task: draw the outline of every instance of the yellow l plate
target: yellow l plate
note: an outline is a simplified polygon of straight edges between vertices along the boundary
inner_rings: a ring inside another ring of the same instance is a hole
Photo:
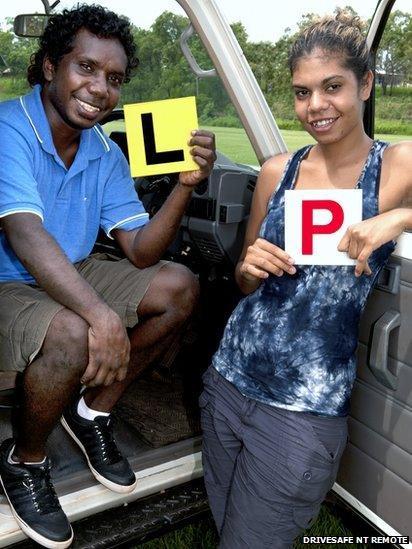
[[[131,174],[134,177],[138,176],[153,175],[176,172],[196,170],[200,168],[191,157],[188,142],[191,136],[191,131],[198,128],[198,122],[195,97],[180,98],[124,105],[124,110]]]

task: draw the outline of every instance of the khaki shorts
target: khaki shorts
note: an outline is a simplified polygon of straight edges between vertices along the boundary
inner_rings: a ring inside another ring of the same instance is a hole
[[[23,371],[39,352],[42,346],[50,324],[54,316],[65,307],[55,301],[42,289],[34,285],[13,282],[0,284],[0,370]],[[108,254],[100,253],[91,256],[75,265],[77,270],[120,317],[126,327],[132,327],[138,323],[137,309],[155,275],[167,262],[163,261],[144,269],[138,269],[126,259],[121,260]]]

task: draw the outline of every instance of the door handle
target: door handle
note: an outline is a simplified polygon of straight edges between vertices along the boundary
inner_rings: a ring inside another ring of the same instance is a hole
[[[381,271],[375,284],[375,288],[392,294],[397,294],[399,291],[401,275],[401,265],[389,264],[383,267]]]
[[[189,47],[188,42],[189,38],[196,32],[194,28],[191,23],[183,32],[180,38],[180,45],[182,52],[188,63],[193,73],[199,78],[212,77],[216,77],[217,73],[215,69],[205,70],[200,68],[198,63]]]
[[[389,340],[391,332],[401,324],[401,316],[399,312],[394,310],[389,310],[382,315],[375,324],[373,330],[372,342],[369,362],[369,366],[372,372],[379,382],[394,391],[397,387],[398,378],[390,372],[388,367],[389,359],[388,353],[389,345]]]

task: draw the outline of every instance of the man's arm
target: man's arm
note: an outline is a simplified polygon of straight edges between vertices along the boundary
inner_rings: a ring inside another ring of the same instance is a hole
[[[211,173],[216,156],[215,151],[215,139],[213,134],[204,130],[198,130],[193,133],[189,143],[192,147],[191,152],[194,159],[199,166],[198,170],[187,172],[182,172],[179,176],[179,181],[166,201],[149,223],[142,228],[129,231],[114,229],[113,235],[130,261],[139,268],[145,268],[158,262],[174,239],[179,228],[181,220],[196,185]]]
[[[85,383],[94,384],[93,380],[99,371],[98,383],[103,383],[108,372],[116,369],[118,381],[125,378],[129,354],[129,343],[126,332],[117,314],[107,306],[94,290],[81,276],[70,262],[52,236],[45,230],[39,217],[29,213],[16,213],[2,218],[1,223],[11,248],[27,270],[36,280],[39,286],[45,290],[53,299],[79,315],[89,324],[89,363],[82,380]]]

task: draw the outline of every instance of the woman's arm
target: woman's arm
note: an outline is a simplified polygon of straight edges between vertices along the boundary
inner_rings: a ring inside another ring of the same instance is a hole
[[[285,270],[293,274],[296,270],[292,265],[293,261],[285,252],[270,242],[258,237],[261,225],[266,214],[269,200],[281,177],[290,153],[284,153],[271,158],[263,165],[259,175],[252,202],[250,215],[247,228],[243,247],[235,273],[237,284],[243,293],[248,294],[256,290],[264,279],[270,274],[281,276]]]
[[[359,277],[363,273],[370,275],[372,273],[368,264],[368,260],[372,252],[387,242],[395,239],[405,230],[412,229],[412,208],[396,208],[352,226],[348,228],[338,247],[338,251],[347,251],[350,257],[357,260],[355,268],[355,276]]]
[[[363,221],[348,228],[338,247],[339,251],[347,251],[350,257],[357,260],[355,268],[355,275],[359,276],[363,273],[370,275],[371,273],[368,263],[368,259],[372,252],[387,242],[396,238],[406,230],[412,230],[412,206],[411,202],[412,192],[412,142],[404,142],[388,147],[383,158],[379,202],[381,214],[372,218]]]

